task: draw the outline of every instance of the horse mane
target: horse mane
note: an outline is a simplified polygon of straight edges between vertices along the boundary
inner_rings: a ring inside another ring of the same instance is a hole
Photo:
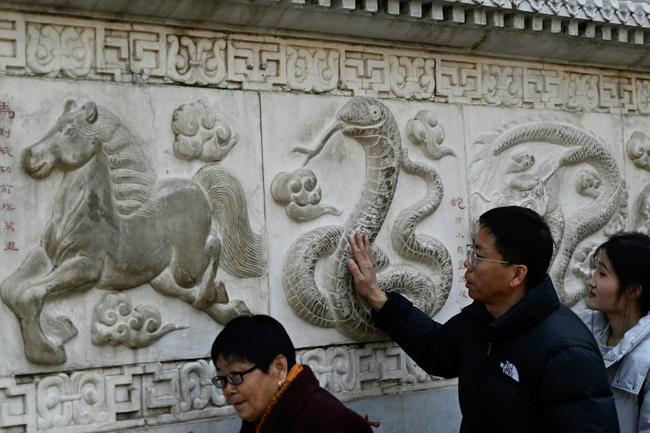
[[[141,140],[134,136],[117,116],[105,108],[97,106],[97,119],[93,123],[81,122],[80,133],[92,137],[101,142],[109,169],[115,208],[119,214],[127,216],[136,212],[150,199],[155,181],[155,173],[149,164],[143,149]]]

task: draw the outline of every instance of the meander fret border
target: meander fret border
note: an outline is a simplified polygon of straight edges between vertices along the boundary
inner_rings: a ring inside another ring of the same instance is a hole
[[[55,78],[160,85],[169,84],[228,89],[293,92],[310,94],[357,95],[458,104],[549,109],[574,112],[633,113],[650,114],[650,74],[586,67],[457,55],[428,51],[274,36],[261,36],[165,26],[6,12],[0,11],[0,75]]]
[[[110,431],[148,425],[158,425],[229,416],[235,413],[226,403],[222,393],[213,386],[210,379],[215,373],[213,364],[207,358],[198,360],[155,363],[11,377],[0,377],[0,428],[26,432],[77,433],[92,431]],[[447,386],[456,382],[431,378],[422,370],[393,343],[375,343],[364,345],[304,349],[298,352],[298,361],[311,366],[323,387],[336,394],[344,401],[362,397]]]

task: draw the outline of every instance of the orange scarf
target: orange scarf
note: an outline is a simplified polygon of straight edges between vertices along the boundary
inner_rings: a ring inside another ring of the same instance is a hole
[[[289,371],[286,379],[282,382],[266,408],[260,420],[256,425],[256,433],[260,432],[262,427],[265,423],[273,408],[277,403],[283,394],[291,383],[303,370],[303,366],[296,363]]]

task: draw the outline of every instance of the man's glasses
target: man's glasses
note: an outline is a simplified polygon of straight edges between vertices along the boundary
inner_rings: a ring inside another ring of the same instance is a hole
[[[478,256],[475,251],[474,246],[470,244],[466,245],[467,250],[466,254],[466,258],[470,268],[474,268],[479,260],[487,262],[497,263],[504,264],[513,264],[507,261],[491,259],[486,258]]]
[[[214,376],[211,380],[214,386],[221,389],[226,388],[227,384],[236,385],[240,385],[244,380],[244,376],[259,367],[254,365],[246,371],[240,372],[232,372],[227,375],[220,375]]]

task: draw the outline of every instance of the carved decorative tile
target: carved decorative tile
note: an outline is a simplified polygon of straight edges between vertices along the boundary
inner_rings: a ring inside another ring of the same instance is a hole
[[[524,90],[523,101],[525,105],[530,104],[536,108],[561,108],[564,104],[564,95],[562,89],[562,78],[560,70],[547,70],[539,68],[529,68],[525,68],[524,83]]]
[[[73,78],[84,78],[89,76],[92,70],[95,54],[95,33],[93,28],[62,26],[43,24],[27,23],[26,65],[28,72],[38,75],[46,75],[51,77],[62,76]]]
[[[598,75],[590,74],[585,74],[573,72],[564,73],[563,79],[566,90],[566,108],[573,111],[590,111],[595,110],[598,106],[600,101],[599,94],[599,79]]]
[[[24,426],[26,432],[29,433],[36,431],[36,393],[34,383],[17,384],[15,378],[0,378],[0,428],[5,429],[16,427]]]
[[[620,104],[621,106],[619,91],[619,78],[614,76],[605,75],[601,75],[599,79],[599,100],[598,109],[608,112],[620,112]]]
[[[203,38],[180,35],[167,35],[167,76],[174,81],[190,85],[216,85],[224,83],[227,76],[226,57],[225,53],[226,47],[226,38]]]
[[[363,95],[374,96],[385,95],[390,91],[389,74],[389,66],[388,55],[384,53],[360,50],[344,49],[341,60],[341,86],[342,90],[351,90],[353,95]]]
[[[227,51],[228,67],[228,79],[240,85],[243,89],[260,90],[272,90],[275,86],[286,84],[286,56],[285,45],[278,43],[266,43],[251,41],[229,39]]]
[[[650,80],[646,79],[637,78],[635,81],[636,103],[637,110],[641,114],[650,114]]]
[[[489,64],[481,64],[481,93],[484,101],[491,105],[517,106],[521,104],[523,96],[523,68]]]
[[[619,82],[620,107],[623,113],[637,112],[636,101],[635,80],[631,77],[620,77]]]
[[[117,82],[130,80],[129,67],[129,40],[128,27],[123,25],[121,26],[110,27],[106,25],[99,24],[96,28],[97,36],[97,56],[96,73],[101,76],[102,75],[112,76],[112,79]]]
[[[440,59],[436,70],[437,76],[437,84],[436,95],[443,96],[446,101],[450,103],[470,103],[480,97],[481,88],[480,90],[479,66],[477,63]]]
[[[20,68],[25,67],[25,21],[23,17],[19,15],[4,14],[0,21],[0,73],[4,73],[7,67],[15,67]]]
[[[395,96],[407,99],[425,100],[433,97],[436,83],[435,76],[435,58],[405,56],[399,55],[392,55],[389,57],[390,71],[389,77],[391,90]]]
[[[337,89],[339,78],[339,64],[340,52],[338,49],[316,48],[294,45],[286,45],[286,74],[288,87],[292,90],[297,90],[306,92],[323,93]]]
[[[137,30],[129,32],[130,62],[130,70],[141,80],[147,80],[150,78],[161,78],[165,76],[166,64],[166,34],[162,31],[158,31]]]

